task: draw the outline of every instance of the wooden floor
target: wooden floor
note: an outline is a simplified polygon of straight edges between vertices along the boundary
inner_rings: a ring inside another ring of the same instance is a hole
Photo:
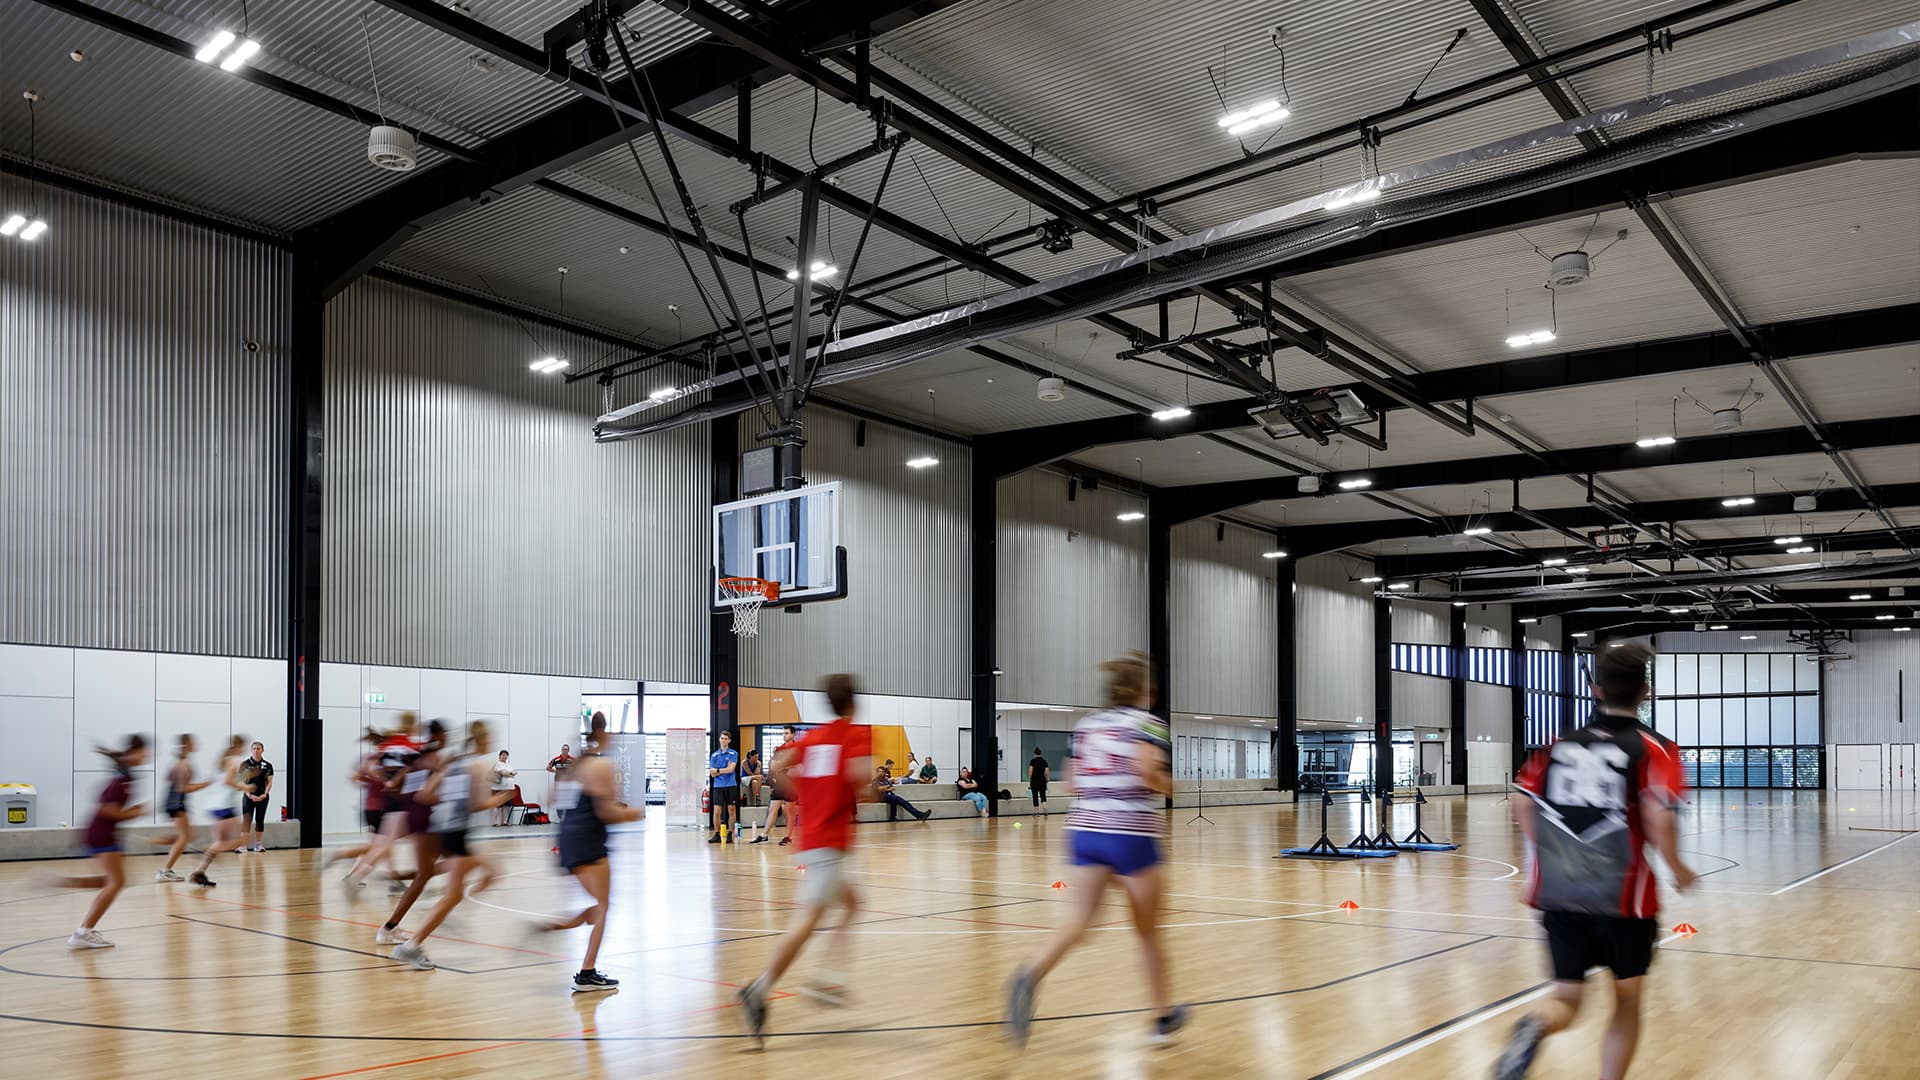
[[[457,914],[430,948],[441,969],[421,974],[383,959],[372,938],[387,909],[383,895],[349,903],[301,852],[222,858],[215,892],[149,882],[158,858],[129,860],[137,879],[101,927],[118,948],[70,954],[63,946],[88,897],[39,884],[51,864],[0,864],[0,1042],[11,1075],[77,1077],[725,1076],[746,1068],[785,1080],[1039,1076],[1481,1077],[1511,1022],[1545,976],[1545,953],[1521,896],[1519,835],[1497,795],[1430,803],[1427,831],[1462,841],[1462,850],[1357,864],[1273,861],[1271,853],[1317,832],[1317,807],[1211,810],[1212,826],[1171,813],[1169,942],[1178,997],[1196,1004],[1191,1025],[1171,1048],[1145,1050],[1146,1003],[1122,909],[1043,985],[1033,1043],[1019,1056],[998,1041],[1002,981],[1054,921],[1062,873],[1060,821],[870,825],[859,830],[858,878],[870,906],[853,938],[856,1005],[835,1011],[796,995],[775,1000],[767,1051],[751,1057],[731,994],[763,964],[796,894],[789,848],[712,846],[658,824],[618,838],[614,921],[600,967],[625,982],[613,995],[569,994],[579,936],[528,940],[524,915],[572,907],[571,886],[552,871],[547,839],[497,840],[489,847],[512,876]],[[1892,829],[1920,828],[1912,796],[1731,791],[1697,794],[1684,819],[1682,845],[1707,875],[1693,896],[1667,899],[1662,924],[1693,923],[1699,935],[1665,942],[1650,981],[1649,1019],[1635,1075],[1646,1077],[1892,1078],[1920,1076],[1920,842]],[[1600,1016],[1593,1012],[1545,1049],[1535,1076],[1594,1076]],[[1356,827],[1337,807],[1333,832],[1344,842]],[[798,984],[818,956],[803,956],[791,981]]]

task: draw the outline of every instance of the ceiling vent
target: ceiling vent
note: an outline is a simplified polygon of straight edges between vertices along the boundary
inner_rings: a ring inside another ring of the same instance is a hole
[[[409,132],[399,127],[387,125],[378,125],[371,128],[368,142],[367,155],[370,162],[380,169],[398,172],[407,172],[415,168],[418,158],[418,147],[415,137]]]
[[[1056,402],[1063,401],[1066,396],[1066,385],[1064,379],[1057,377],[1043,377],[1038,380],[1037,387],[1037,399],[1043,402]]]
[[[1586,282],[1591,275],[1592,269],[1591,257],[1584,251],[1576,250],[1553,256],[1551,260],[1548,282],[1551,288],[1559,288],[1575,286]]]
[[[1320,491],[1322,484],[1321,478],[1316,475],[1303,475],[1298,478],[1297,487],[1298,492],[1302,494],[1315,494]]]
[[[1792,508],[1796,513],[1810,513],[1815,511],[1817,507],[1817,497],[1810,494],[1797,496],[1793,499]]]
[[[1711,426],[1713,431],[1720,432],[1735,430],[1741,427],[1743,420],[1743,412],[1737,408],[1726,408],[1713,411]]]

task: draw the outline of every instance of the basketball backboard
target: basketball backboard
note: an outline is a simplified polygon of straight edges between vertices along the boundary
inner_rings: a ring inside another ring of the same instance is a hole
[[[762,495],[713,507],[712,545],[713,573],[709,585],[715,609],[736,605],[743,598],[724,594],[717,583],[724,577],[762,578],[780,584],[779,604],[835,599],[846,595],[846,555],[840,544],[840,482],[828,483]]]

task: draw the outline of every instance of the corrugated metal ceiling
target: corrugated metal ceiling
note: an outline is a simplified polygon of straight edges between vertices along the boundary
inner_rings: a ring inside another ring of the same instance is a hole
[[[1920,412],[1920,343],[1876,350],[1795,360],[1781,365],[1816,415],[1826,421],[1905,415]]]

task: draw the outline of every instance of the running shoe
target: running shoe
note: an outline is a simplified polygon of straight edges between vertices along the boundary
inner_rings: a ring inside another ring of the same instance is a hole
[[[1182,1005],[1173,1008],[1169,1013],[1156,1018],[1154,1031],[1149,1035],[1149,1041],[1154,1045],[1162,1045],[1168,1042],[1173,1034],[1185,1026],[1188,1019],[1188,1008]]]
[[[930,819],[932,815],[930,810],[922,810],[916,815],[919,821],[924,822]]]
[[[1006,1021],[1008,1038],[1016,1047],[1024,1048],[1029,1036],[1035,1010],[1035,986],[1030,976],[1024,970],[1015,974],[1008,986]]]
[[[758,979],[737,993],[737,1000],[741,1007],[750,1033],[755,1040],[757,1049],[764,1049],[764,1036],[769,1008],[766,995]]]
[[[778,846],[790,846],[792,843],[791,835],[783,838],[779,841]]]
[[[376,932],[376,944],[385,945],[397,945],[411,940],[412,934],[397,926],[390,928],[383,926]]]
[[[407,889],[407,883],[397,878],[393,878],[389,880],[387,890],[389,896],[396,896],[404,894]]]
[[[578,972],[572,979],[572,988],[573,992],[600,992],[616,990],[620,981],[611,978],[596,970],[590,969]]]
[[[114,943],[105,938],[95,929],[77,929],[72,933],[67,941],[67,947],[71,950],[113,948]]]
[[[186,880],[170,869],[163,869],[155,873],[154,878],[155,882],[178,882]]]
[[[189,882],[194,885],[204,888],[212,888],[216,886],[218,882],[213,881],[203,872],[196,871],[189,876]]]
[[[707,843],[714,844],[722,843],[721,833],[716,831],[709,839]]]
[[[433,970],[436,966],[420,945],[410,942],[406,942],[396,946],[390,955],[391,959],[408,964],[416,970]]]
[[[770,839],[767,835],[763,834],[749,842],[752,844],[761,844],[768,843]]]
[[[263,844],[255,844],[251,850],[256,853],[264,853],[266,849],[265,849]]]
[[[1528,1015],[1517,1022],[1512,1030],[1508,1045],[1494,1065],[1492,1073],[1494,1080],[1519,1080],[1527,1074],[1545,1035],[1545,1024],[1538,1016]]]

